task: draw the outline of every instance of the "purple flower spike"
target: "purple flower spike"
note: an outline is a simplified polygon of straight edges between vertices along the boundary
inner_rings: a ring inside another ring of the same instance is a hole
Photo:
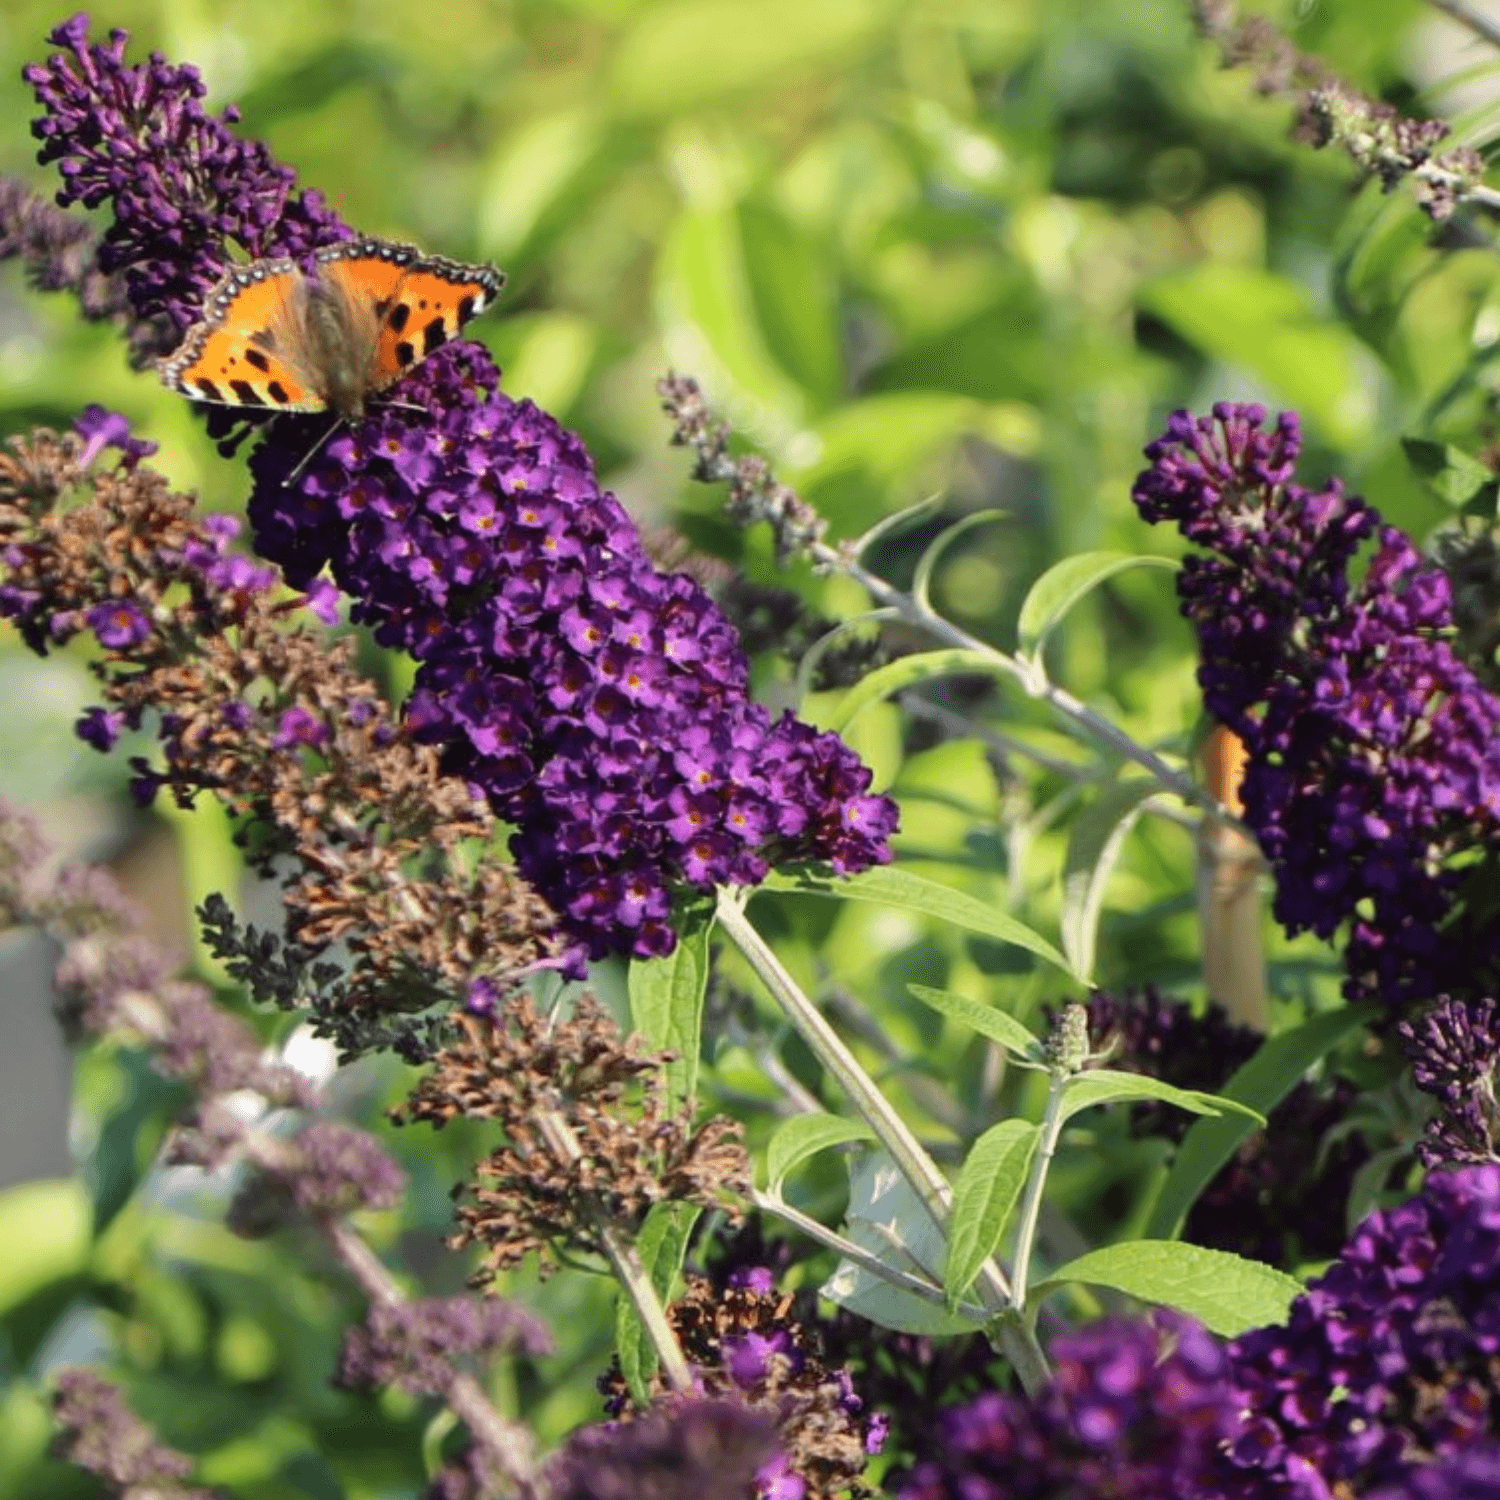
[[[1054,1379],[1035,1399],[991,1392],[941,1415],[941,1434],[923,1447],[926,1455],[895,1491],[901,1500],[1058,1500],[1064,1496],[1088,1496],[1103,1500],[1172,1496],[1180,1500],[1218,1500],[1225,1492],[1217,1488],[1221,1448],[1237,1430],[1236,1395],[1228,1380],[1225,1351],[1204,1329],[1178,1314],[1158,1313],[1150,1323],[1107,1318],[1060,1338],[1053,1344]]]
[[[428,415],[385,408],[328,446],[296,484],[284,483],[304,455],[297,442],[273,433],[251,461],[256,487],[248,509],[260,551],[278,561],[295,587],[307,584],[325,565],[352,602],[351,620],[372,625],[381,644],[410,650],[422,663],[407,720],[423,740],[444,746],[447,767],[483,789],[500,816],[518,827],[511,847],[521,873],[551,902],[575,937],[574,964],[615,951],[650,957],[673,949],[672,904],[679,892],[760,881],[777,862],[824,861],[846,875],[888,859],[895,804],[869,792],[870,772],[840,740],[785,715],[776,721],[748,698],[748,666],[731,627],[692,579],[655,572],[625,511],[599,485],[582,442],[529,402],[516,403],[498,391],[498,373],[481,349],[465,344],[436,352],[406,378],[402,395]]]
[[[1252,1331],[1229,1347],[1234,1379],[1242,1400],[1245,1427],[1228,1455],[1244,1486],[1225,1486],[1229,1496],[1299,1495],[1461,1496],[1496,1493],[1493,1488],[1471,1487],[1495,1471],[1496,1354],[1500,1347],[1500,1166],[1486,1166],[1430,1175],[1418,1198],[1367,1217],[1333,1265],[1293,1305],[1288,1324]],[[1437,1484],[1435,1468],[1453,1477],[1451,1488]],[[1311,1473],[1325,1489],[1298,1488]]]
[[[1451,859],[1500,835],[1500,706],[1442,636],[1453,625],[1448,578],[1362,500],[1346,494],[1337,479],[1312,492],[1292,481],[1300,440],[1295,414],[1283,413],[1269,432],[1262,407],[1220,404],[1210,420],[1179,412],[1146,452],[1153,465],[1138,478],[1132,497],[1147,520],[1175,519],[1184,534],[1216,555],[1186,559],[1178,584],[1183,613],[1197,628],[1202,656],[1199,677],[1208,711],[1243,739],[1251,756],[1242,795],[1247,820],[1277,874],[1276,916],[1291,933],[1310,929],[1326,939],[1349,923],[1347,995],[1402,1006],[1472,984],[1477,961],[1495,954],[1439,935],[1458,897],[1460,876]],[[1373,537],[1378,546],[1357,589],[1348,576],[1356,551]]]
[[[44,111],[32,126],[42,164],[57,162],[64,181],[57,201],[94,208],[108,202],[115,216],[100,245],[98,264],[105,273],[122,271],[138,318],[168,317],[178,337],[196,320],[206,296],[230,263],[229,244],[238,245],[248,257],[299,255],[352,235],[315,193],[294,194],[292,170],[275,163],[263,143],[243,141],[228,128],[238,116],[233,109],[211,117],[199,103],[206,91],[196,68],[169,65],[158,53],[134,68],[123,61],[127,33],[112,30],[106,43],[90,42],[88,17],[80,13],[51,33],[48,40],[64,50],[22,72]]]
[[[382,645],[408,651],[422,663],[407,715],[409,729],[444,750],[446,768],[478,787],[516,831],[511,848],[519,871],[550,902],[573,939],[569,970],[615,951],[655,957],[674,949],[673,903],[721,884],[755,885],[779,862],[824,862],[843,875],[886,861],[898,814],[890,799],[870,794],[870,772],[840,740],[785,715],[776,721],[748,698],[748,665],[731,626],[691,578],[655,572],[619,502],[599,488],[587,449],[545,413],[500,393],[498,371],[476,344],[451,344],[423,360],[400,383],[400,406],[383,406],[329,441],[301,471],[315,437],[306,423],[279,421],[252,460],[251,518],[259,551],[281,564],[292,587],[308,588],[325,564],[351,603],[351,623],[371,625]],[[64,201],[113,208],[100,267],[124,271],[139,316],[167,316],[181,333],[235,254],[301,256],[350,234],[313,196],[292,194],[293,173],[227,129],[235,114],[206,115],[198,73],[158,58],[127,68],[123,32],[95,45],[81,16],[53,33],[64,52],[25,73],[46,113],[35,125],[44,160],[61,164]],[[200,559],[215,588],[256,590],[266,583],[248,563],[228,556]],[[317,743],[308,725],[287,720],[277,743]],[[327,592],[313,590],[314,607],[330,608]]]

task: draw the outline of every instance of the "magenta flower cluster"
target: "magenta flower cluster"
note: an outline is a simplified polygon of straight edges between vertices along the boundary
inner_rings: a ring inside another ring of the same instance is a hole
[[[1417,1198],[1365,1220],[1327,1272],[1294,1302],[1287,1325],[1257,1329],[1224,1347],[1190,1319],[1159,1313],[1150,1324],[1105,1319],[1053,1342],[1053,1382],[1035,1399],[992,1392],[943,1415],[941,1430],[897,1490],[900,1500],[1064,1500],[1170,1496],[1177,1500],[1413,1500],[1494,1495],[1500,1452],[1500,1165],[1431,1175]]]
[[[381,644],[410,651],[421,663],[407,721],[417,736],[444,747],[447,768],[482,788],[500,816],[517,827],[511,847],[520,872],[549,900],[589,958],[623,950],[646,957],[671,951],[673,897],[723,883],[755,885],[775,863],[823,860],[843,874],[886,860],[895,804],[869,792],[870,772],[835,735],[817,733],[788,712],[775,721],[748,697],[748,667],[732,628],[691,578],[656,572],[618,501],[598,486],[587,450],[549,415],[498,391],[498,371],[476,346],[432,355],[402,386],[427,416],[386,408],[333,441],[296,484],[283,483],[301,457],[300,443],[273,437],[256,452],[250,515],[260,549],[300,585],[326,563],[353,600],[352,618],[372,625]]]
[[[1222,1450],[1236,1431],[1237,1415],[1224,1347],[1194,1321],[1164,1312],[1148,1323],[1106,1318],[1054,1341],[1054,1380],[1035,1400],[992,1391],[944,1415],[927,1457],[909,1472],[896,1492],[900,1500],[1050,1500],[1086,1496],[1096,1500],[1130,1497],[1201,1497],[1210,1494]]]
[[[414,734],[444,749],[447,768],[479,787],[515,831],[511,847],[520,871],[556,909],[571,940],[570,968],[615,951],[654,956],[674,948],[673,904],[721,884],[755,885],[776,863],[821,862],[846,875],[888,859],[896,806],[869,791],[871,773],[834,734],[819,734],[788,712],[775,721],[748,697],[748,666],[730,624],[691,578],[656,572],[618,501],[600,488],[583,443],[538,408],[503,395],[496,368],[477,344],[442,348],[402,381],[399,406],[387,405],[329,443],[301,477],[292,477],[318,436],[316,422],[280,419],[255,457],[251,517],[260,551],[280,564],[294,587],[310,584],[325,564],[382,644],[410,651],[422,664],[406,718]],[[198,74],[154,59],[137,69],[123,64],[123,34],[91,46],[81,17],[53,35],[71,51],[27,73],[47,113],[38,124],[44,159],[61,161],[70,199],[114,207],[110,263],[129,272],[138,310],[190,320],[234,241],[255,254],[301,254],[348,233],[311,195],[292,196],[290,173],[201,111]],[[123,643],[140,627],[123,613],[98,624]]]
[[[1332,1267],[1294,1303],[1289,1324],[1252,1331],[1229,1347],[1246,1418],[1231,1456],[1247,1476],[1246,1496],[1278,1492],[1324,1500],[1343,1494],[1428,1492],[1416,1484],[1433,1464],[1494,1469],[1500,1386],[1500,1169],[1492,1165],[1430,1175],[1416,1199],[1366,1218]]]
[[[44,112],[32,125],[42,164],[56,162],[63,179],[58,202],[96,208],[108,202],[114,214],[97,252],[100,271],[122,272],[137,316],[143,320],[166,316],[178,337],[197,319],[206,296],[232,260],[231,243],[251,258],[301,254],[352,235],[315,192],[293,193],[295,173],[275,162],[264,143],[243,140],[229,128],[239,116],[232,106],[215,118],[200,105],[206,89],[196,68],[170,64],[157,53],[136,67],[124,63],[127,32],[113,30],[107,43],[90,42],[88,17],[80,13],[50,33],[49,42],[66,50],[22,71]]]
[[[1453,624],[1448,578],[1336,478],[1313,492],[1293,482],[1300,441],[1296,414],[1285,413],[1267,430],[1264,408],[1222,403],[1208,419],[1175,413],[1163,437],[1145,450],[1152,464],[1137,481],[1132,495],[1146,520],[1174,520],[1187,537],[1214,555],[1187,559],[1178,583],[1183,612],[1196,626],[1202,650],[1200,678],[1208,711],[1243,738],[1251,755],[1243,793],[1247,820],[1276,872],[1275,915],[1290,932],[1311,929],[1326,939],[1348,922],[1347,993],[1405,1005],[1472,981],[1477,951],[1439,938],[1458,896],[1461,878],[1448,861],[1500,832],[1500,705],[1442,636]],[[1373,538],[1376,548],[1361,583],[1352,585],[1349,571],[1360,546]]]

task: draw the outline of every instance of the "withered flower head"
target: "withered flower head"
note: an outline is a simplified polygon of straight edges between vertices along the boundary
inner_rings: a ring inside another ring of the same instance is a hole
[[[145,801],[165,786],[183,806],[207,789],[240,818],[252,868],[286,879],[286,947],[238,928],[218,905],[207,916],[216,950],[259,999],[319,1008],[310,959],[337,940],[353,954],[351,969],[322,1007],[324,1027],[350,1052],[394,1038],[368,1029],[370,1018],[449,1005],[482,975],[504,984],[549,952],[551,917],[539,900],[494,857],[459,857],[460,845],[492,842],[494,818],[458,779],[439,774],[437,752],[410,740],[372,685],[353,670],[353,638],[332,639],[276,587],[276,573],[228,550],[238,525],[229,517],[195,518],[191,503],[147,467],[124,426],[101,412],[89,420],[88,444],[42,432],[0,454],[0,610],[39,654],[88,630],[103,648],[92,663],[105,703],[83,715],[77,732],[102,751],[154,714],[164,764],[137,763],[136,790]],[[121,450],[120,465],[84,470],[81,459],[102,444]],[[89,503],[68,504],[77,489]]]
[[[214,1500],[210,1491],[181,1483],[194,1467],[193,1459],[160,1443],[151,1429],[129,1410],[117,1388],[89,1369],[70,1367],[57,1376],[53,1413],[60,1431],[53,1448],[55,1455],[96,1476],[112,1494],[158,1500]]]
[[[640,1420],[580,1429],[554,1459],[547,1473],[552,1500],[715,1500],[750,1500],[767,1464],[776,1462],[777,1440],[774,1427],[765,1415],[736,1402],[688,1398],[658,1406]]]
[[[716,1116],[694,1129],[690,1109],[669,1113],[663,1069],[670,1054],[643,1054],[634,1038],[623,1042],[613,1021],[598,1003],[585,995],[567,1021],[541,1016],[528,996],[508,1000],[495,1020],[469,1015],[459,1019],[460,1037],[435,1055],[433,1069],[394,1118],[442,1125],[457,1117],[494,1120],[504,1130],[505,1142],[477,1165],[477,1179],[456,1212],[462,1228],[450,1243],[485,1245],[488,1252],[475,1280],[483,1282],[537,1250],[546,1266],[553,1243],[588,1253],[604,1253],[603,1231],[634,1233],[653,1204],[669,1200],[719,1207],[749,1193],[749,1167],[735,1123]]]
[[[746,1403],[771,1417],[785,1460],[785,1474],[763,1476],[757,1494],[764,1498],[796,1493],[810,1500],[867,1496],[874,1493],[862,1480],[868,1456],[881,1450],[887,1425],[881,1414],[867,1416],[846,1369],[832,1369],[823,1358],[817,1330],[790,1316],[792,1298],[774,1291],[769,1273],[756,1268],[734,1273],[724,1288],[703,1277],[689,1277],[686,1295],[668,1308],[668,1317],[704,1394]],[[601,1382],[611,1413],[627,1418],[635,1410],[617,1365]],[[669,1389],[660,1370],[653,1379],[653,1394],[664,1399]]]

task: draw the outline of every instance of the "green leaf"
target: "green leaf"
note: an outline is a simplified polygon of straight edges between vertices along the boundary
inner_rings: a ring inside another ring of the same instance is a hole
[[[947,1259],[943,1276],[948,1310],[953,1313],[981,1267],[998,1247],[1026,1180],[1040,1134],[1038,1127],[1024,1120],[1010,1119],[991,1127],[976,1141],[962,1167],[955,1189]]]
[[[872,671],[847,691],[826,726],[842,734],[853,720],[870,704],[889,698],[910,687],[947,676],[962,675],[983,675],[1014,681],[1016,671],[986,654],[959,647],[904,656]]]
[[[1019,650],[1033,656],[1040,652],[1049,634],[1072,607],[1107,579],[1127,569],[1139,566],[1157,567],[1175,570],[1178,565],[1173,559],[1156,556],[1097,551],[1066,558],[1049,569],[1032,585],[1021,608],[1017,628]]]
[[[1204,1092],[1180,1089],[1149,1076],[1107,1069],[1092,1069],[1075,1075],[1069,1082],[1064,1097],[1062,1118],[1066,1120],[1083,1109],[1119,1102],[1149,1099],[1169,1103],[1196,1114],[1215,1115],[1228,1111],[1247,1116],[1255,1123],[1264,1125],[1264,1118],[1258,1111],[1240,1102]]]
[[[1147,1302],[1175,1308],[1195,1317],[1218,1335],[1232,1338],[1252,1328],[1284,1323],[1293,1300],[1304,1291],[1299,1281],[1271,1267],[1227,1253],[1172,1241],[1139,1240],[1094,1251],[1062,1267],[1034,1289],[1030,1300],[1034,1303],[1061,1286],[1077,1283],[1108,1287]]]
[[[1222,1096],[1266,1114],[1270,1112],[1302,1078],[1308,1068],[1336,1045],[1349,1032],[1373,1017],[1378,1009],[1373,1005],[1345,1006],[1315,1016],[1303,1024],[1268,1039],[1223,1087]],[[1255,1126],[1241,1115],[1227,1115],[1195,1122],[1182,1142],[1153,1209],[1146,1232],[1155,1239],[1176,1238],[1196,1197],[1228,1161]]]
[[[48,1285],[77,1275],[86,1265],[91,1244],[92,1207],[80,1181],[69,1179],[28,1181],[0,1192],[0,1241],[6,1248],[0,1259],[0,1314],[6,1313]]]
[[[1500,481],[1492,467],[1453,445],[1422,438],[1402,438],[1402,447],[1411,466],[1439,499],[1457,511],[1476,502],[1492,511],[1500,486]]]
[[[709,370],[717,363],[744,396],[769,411],[800,416],[806,410],[807,396],[774,359],[762,335],[746,265],[738,217],[733,208],[685,208],[665,233],[656,268],[658,317],[668,337],[706,347]]]
[[[636,1241],[636,1251],[656,1293],[664,1304],[671,1299],[674,1283],[682,1265],[692,1230],[702,1209],[695,1205],[679,1202],[656,1203],[647,1216]],[[658,1356],[633,1303],[622,1289],[618,1297],[616,1323],[616,1346],[623,1374],[634,1400],[643,1407],[650,1404],[649,1381],[658,1364]]]
[[[1146,777],[1114,783],[1084,809],[1072,823],[1065,860],[1060,928],[1063,949],[1076,973],[1086,982],[1092,981],[1099,923],[1105,889],[1144,801],[1160,789],[1160,783]]]
[[[843,361],[838,322],[834,312],[840,302],[829,258],[811,237],[779,215],[747,203],[739,210],[746,269],[761,328],[775,360],[812,394],[819,408],[837,400],[843,385]]]
[[[995,1007],[949,991],[944,991],[917,984],[908,984],[908,991],[928,1005],[998,1043],[1022,1061],[1037,1063],[1042,1054],[1042,1042],[1019,1021]]]
[[[1023,948],[1072,976],[1066,960],[1050,943],[1023,923],[961,892],[903,870],[883,865],[846,878],[806,868],[772,872],[758,889],[797,892],[870,901],[942,919],[995,940]]]
[[[1356,447],[1370,431],[1375,419],[1373,388],[1360,374],[1366,356],[1354,332],[1317,312],[1306,289],[1294,278],[1258,268],[1221,262],[1201,262],[1161,277],[1139,290],[1138,302],[1204,353],[1260,375],[1282,401],[1301,410],[1305,419],[1337,447]]]
[[[874,1133],[864,1121],[820,1113],[808,1113],[789,1118],[773,1135],[767,1147],[766,1168],[768,1191],[774,1194],[780,1193],[783,1181],[795,1167],[820,1151],[855,1140],[874,1140]]]
[[[926,1210],[886,1152],[869,1149],[850,1162],[849,1209],[842,1233],[883,1263],[940,1285],[939,1270],[946,1256],[944,1241]],[[869,1321],[902,1332],[941,1337],[975,1331],[983,1321],[947,1311],[940,1300],[928,1300],[884,1279],[852,1261],[844,1259],[821,1289],[821,1294]]]
[[[991,523],[1011,519],[1010,513],[1001,509],[985,509],[972,512],[947,527],[926,546],[918,562],[910,588],[911,595],[923,609],[930,609],[930,588],[932,576],[943,555],[966,532]]]
[[[672,953],[663,958],[648,960],[632,959],[628,972],[628,996],[633,1027],[653,1049],[671,1049],[677,1057],[667,1068],[668,1097],[672,1108],[695,1098],[703,1009],[709,966],[709,939],[713,923],[712,907],[706,903],[690,908],[679,917],[679,941]]]
[[[887,11],[881,0],[818,0],[817,5],[798,0],[760,0],[752,7],[734,0],[681,0],[639,8],[634,23],[621,39],[605,78],[613,103],[623,114],[684,117],[700,105],[718,106],[733,92],[787,77],[824,60],[837,59],[839,67],[850,68],[886,23]]]

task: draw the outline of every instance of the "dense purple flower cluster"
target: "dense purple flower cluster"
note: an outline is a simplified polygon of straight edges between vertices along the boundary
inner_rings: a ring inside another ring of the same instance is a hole
[[[1447,576],[1423,560],[1408,539],[1334,479],[1315,492],[1292,482],[1300,441],[1295,414],[1284,412],[1270,431],[1263,407],[1223,403],[1206,419],[1175,413],[1163,437],[1145,450],[1152,466],[1139,476],[1132,495],[1147,520],[1173,519],[1189,539],[1218,555],[1188,558],[1178,582],[1183,611],[1198,630],[1202,655],[1199,675],[1208,711],[1242,737],[1251,756],[1242,793],[1247,819],[1276,873],[1276,917],[1292,932],[1311,929],[1326,939],[1350,922],[1347,993],[1402,1006],[1472,980],[1477,951],[1439,938],[1459,891],[1460,875],[1446,862],[1500,832],[1500,705],[1440,635],[1453,623]],[[1353,588],[1348,571],[1358,548],[1373,536],[1378,544],[1362,583]]]
[[[1266,1127],[1251,1134],[1195,1201],[1182,1231],[1185,1240],[1279,1266],[1330,1258],[1338,1253],[1346,1238],[1346,1209],[1358,1173],[1372,1155],[1369,1144],[1359,1131],[1339,1130],[1359,1094],[1349,1081],[1332,1077],[1298,1082],[1269,1114]],[[1142,994],[1117,997],[1098,991],[1088,1002],[1090,1036],[1096,1052],[1107,1053],[1106,1066],[1140,1072],[1180,1088],[1218,1092],[1266,1039],[1256,1029],[1231,1022],[1222,1006],[1211,1005],[1200,1015],[1186,1002],[1166,1001],[1150,986]],[[1130,1106],[1131,1132],[1180,1142],[1195,1118],[1174,1107],[1146,1101]]]
[[[239,116],[232,107],[213,118],[199,103],[206,90],[196,68],[170,65],[158,53],[136,67],[124,63],[126,32],[113,30],[107,43],[90,42],[88,17],[80,13],[51,33],[48,41],[66,50],[22,71],[44,112],[31,127],[42,144],[38,160],[58,163],[63,180],[59,204],[110,205],[114,217],[99,246],[98,263],[104,273],[122,271],[138,318],[168,317],[179,337],[198,316],[206,296],[232,261],[227,245],[235,243],[251,258],[302,254],[352,235],[315,192],[293,193],[294,172],[276,163],[264,143],[243,140],[228,128]]]
[[[268,440],[251,461],[257,485],[249,507],[259,546],[300,586],[326,564],[355,601],[351,618],[374,626],[381,644],[409,650],[421,663],[407,721],[421,738],[445,746],[446,766],[482,789],[500,816],[517,827],[511,846],[519,870],[559,912],[582,954],[598,959],[613,949],[648,956],[671,951],[673,897],[723,883],[754,884],[781,861],[826,861],[843,874],[886,860],[897,813],[890,799],[869,793],[870,772],[835,734],[818,733],[788,713],[775,721],[748,697],[748,665],[731,628],[694,580],[655,571],[618,500],[600,489],[582,442],[529,402],[514,402],[498,390],[498,371],[476,345],[439,350],[405,379],[401,396],[424,409],[421,418],[389,406],[331,442],[297,482],[285,483],[303,456],[302,438]]]
[[[1500,1105],[1496,1096],[1497,1075],[1500,1071],[1500,1006],[1493,997],[1471,1002],[1445,997],[1420,1019],[1402,1023],[1399,1029],[1412,1062],[1413,1079],[1418,1088],[1438,1099],[1437,1113],[1427,1124],[1418,1152],[1427,1166],[1500,1162]]]
[[[440,349],[402,381],[400,406],[387,406],[336,439],[292,482],[316,437],[305,421],[280,419],[252,463],[257,486],[250,508],[259,546],[300,587],[326,564],[383,644],[411,651],[422,663],[407,719],[517,829],[511,846],[519,869],[555,908],[575,941],[571,965],[618,950],[651,957],[674,947],[673,899],[722,884],[757,884],[777,862],[822,861],[847,874],[888,859],[895,804],[869,792],[870,772],[834,734],[819,734],[788,713],[775,722],[748,698],[748,664],[727,621],[691,578],[657,573],[617,500],[599,489],[587,450],[545,413],[500,393],[498,371],[475,344]],[[47,113],[37,124],[45,159],[61,161],[67,201],[111,202],[117,219],[105,242],[109,264],[127,271],[138,308],[190,322],[237,241],[253,255],[304,253],[348,233],[311,195],[291,196],[291,173],[202,112],[197,72],[153,60],[127,69],[123,33],[95,46],[81,17],[54,34],[70,51],[26,73]],[[134,626],[123,614],[102,623],[122,641]]]
[[[548,1492],[557,1500],[709,1500],[751,1500],[761,1478],[780,1463],[774,1426],[766,1415],[731,1401],[686,1398],[667,1404],[641,1420],[585,1428],[575,1433],[548,1469]]]
[[[455,1361],[506,1352],[537,1356],[552,1352],[552,1337],[543,1323],[523,1307],[504,1298],[462,1295],[372,1306],[364,1322],[346,1332],[336,1383],[350,1389],[396,1386],[414,1394],[443,1396],[456,1376]]]
[[[993,1391],[943,1415],[926,1457],[907,1474],[895,1493],[903,1500],[1127,1500],[1169,1496],[1182,1500],[1213,1495],[1223,1447],[1238,1430],[1236,1405],[1224,1347],[1193,1321],[1163,1312],[1152,1323],[1107,1319],[1057,1339],[1053,1345],[1054,1377],[1034,1400]]]
[[[1244,1426],[1228,1455],[1239,1484],[1226,1483],[1222,1493],[1250,1497],[1279,1494],[1325,1500],[1344,1495],[1465,1494],[1462,1488],[1430,1490],[1436,1463],[1468,1485],[1482,1472],[1492,1473],[1500,1430],[1500,1165],[1430,1175],[1419,1197],[1366,1219],[1333,1266],[1294,1303],[1288,1325],[1255,1330],[1230,1345],[1233,1376],[1244,1411]]]

